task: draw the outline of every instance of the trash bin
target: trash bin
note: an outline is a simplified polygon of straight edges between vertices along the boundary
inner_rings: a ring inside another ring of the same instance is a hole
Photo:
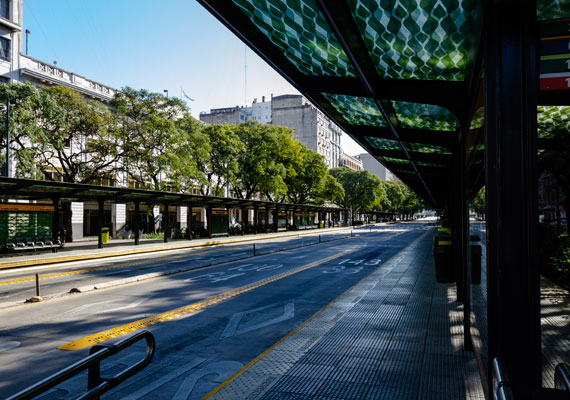
[[[434,244],[433,249],[436,277],[436,281],[439,283],[451,283],[455,282],[455,276],[453,268],[453,257],[452,236],[446,231],[441,231],[434,239]]]
[[[475,235],[471,235],[470,239],[471,253],[471,258],[472,284],[481,284],[481,267],[482,247],[480,243],[481,240],[479,236]]]
[[[105,244],[109,242],[109,228],[105,227],[104,226],[101,230],[101,241],[104,245]]]

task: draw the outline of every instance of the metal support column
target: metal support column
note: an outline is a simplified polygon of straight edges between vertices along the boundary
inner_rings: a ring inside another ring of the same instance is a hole
[[[232,210],[228,205],[227,210],[228,219],[227,224],[227,237],[231,236],[230,235],[231,217],[231,212]]]
[[[254,228],[253,230],[254,234],[257,234],[258,230],[258,208],[256,207],[254,207],[253,212],[253,222]]]
[[[273,228],[274,232],[278,232],[278,224],[279,212],[279,208],[277,207],[273,212],[274,219],[273,220]]]
[[[538,87],[536,1],[520,0],[498,0],[486,10],[485,101],[486,182],[487,188],[487,263],[489,363],[497,356],[502,357],[516,399],[538,398],[537,392],[541,386],[541,346],[539,280],[537,256],[537,182],[536,157],[537,91]],[[493,370],[490,363],[488,371]]]
[[[247,211],[245,208],[241,208],[240,210],[241,228],[241,235],[243,236],[245,232],[245,227],[247,224],[247,219],[246,215]]]
[[[267,233],[269,230],[269,210],[266,206],[265,211],[265,229]]]
[[[52,215],[52,238],[55,239],[59,239],[60,222],[61,216],[60,217],[61,212],[59,206],[60,197],[53,197],[52,200],[54,211]]]
[[[97,227],[98,243],[98,247],[99,249],[103,248],[102,235],[102,230],[104,223],[104,200],[98,200],[98,206]]]
[[[168,207],[169,209],[169,204],[164,202],[163,206],[164,208],[162,226],[163,224],[164,240],[163,238],[164,243],[167,243],[169,239],[170,234],[169,217],[169,212]]]
[[[140,237],[139,220],[140,208],[140,201],[135,201],[134,204],[134,218],[133,222],[134,238],[134,243],[135,245],[139,245]]]
[[[187,232],[186,236],[188,240],[192,240],[192,221],[193,223],[192,205],[193,204],[189,203],[187,205],[188,210],[187,213]]]
[[[208,238],[212,238],[212,206],[207,206],[206,209],[207,228]]]

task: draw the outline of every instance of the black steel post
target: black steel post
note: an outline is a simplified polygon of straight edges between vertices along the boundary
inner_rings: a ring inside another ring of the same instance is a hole
[[[169,217],[169,206],[168,202],[163,204],[164,210],[163,215],[162,222],[164,237],[163,239],[164,243],[168,243],[170,234]]]
[[[59,239],[60,221],[59,197],[53,197],[52,200],[53,205],[54,209],[52,216],[52,239],[56,240]]]
[[[269,230],[269,210],[266,206],[265,211],[265,222],[264,220],[265,226],[265,231],[268,232]]]
[[[274,216],[273,223],[273,228],[274,232],[278,232],[278,224],[279,212],[279,208],[276,208],[273,212],[273,218]]]
[[[186,235],[188,240],[192,240],[192,221],[193,217],[192,212],[192,205],[193,204],[189,203],[187,205],[188,212],[187,210],[187,235]]]
[[[100,249],[104,247],[102,240],[102,229],[104,226],[104,200],[98,200],[98,215],[97,219],[98,223],[97,229],[98,241],[98,248]]]
[[[212,206],[207,206],[206,209],[207,228],[208,238],[212,238]]]
[[[227,226],[227,235],[229,238],[230,234],[231,218],[231,209],[228,205],[227,210],[228,219]]]
[[[133,222],[134,238],[134,244],[139,246],[140,238],[139,220],[140,214],[140,201],[135,201],[134,204],[134,218]]]
[[[486,183],[487,187],[487,269],[489,363],[497,356],[502,357],[516,399],[538,398],[537,392],[541,386],[541,354],[540,299],[537,248],[537,179],[536,162],[537,154],[536,139],[538,75],[536,1],[518,0],[498,0],[486,10],[485,100]],[[493,371],[490,363],[488,371]]]
[[[5,176],[7,177],[11,177],[11,170],[10,166],[11,162],[10,136],[10,129],[9,131],[10,123],[10,97],[6,101],[6,115],[5,119],[6,141],[6,147]]]
[[[258,208],[256,207],[254,207],[253,211],[253,222],[254,228],[253,230],[254,234],[257,234],[258,228]]]

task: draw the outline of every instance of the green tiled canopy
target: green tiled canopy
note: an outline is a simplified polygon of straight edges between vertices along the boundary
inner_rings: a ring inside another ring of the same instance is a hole
[[[285,1],[273,0],[264,1],[242,0],[233,0],[267,37],[302,72],[307,75],[330,76],[355,76],[353,68],[338,41],[330,32],[330,28],[313,0],[289,0]]]
[[[566,0],[537,0],[537,18],[539,21],[544,20],[551,20],[565,18],[570,18],[570,2]]]
[[[375,137],[365,136],[364,139],[369,143],[372,148],[379,150],[402,150],[397,140],[385,139]],[[409,150],[416,152],[430,154],[444,154],[448,155],[451,154],[447,149],[441,146],[422,144],[411,142],[405,143]]]
[[[373,99],[369,98],[323,93],[323,95],[345,119],[348,122],[355,125],[366,125],[382,127],[386,127],[386,122],[380,111],[376,105]]]
[[[425,129],[441,131],[456,131],[456,118],[450,111],[442,107],[433,105],[397,101],[393,101],[392,103],[401,126],[405,128],[418,129]]]
[[[426,0],[422,1],[398,0],[349,0],[353,15],[380,76],[385,78],[464,81],[465,71],[472,57],[474,31],[478,25],[477,21],[480,12],[477,0]]]
[[[537,109],[537,119],[538,131],[537,133],[539,138],[555,138],[568,135],[570,132],[570,106],[539,106]]]

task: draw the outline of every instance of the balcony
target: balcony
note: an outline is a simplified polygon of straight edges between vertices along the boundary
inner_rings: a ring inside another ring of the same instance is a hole
[[[65,70],[49,63],[44,62],[25,55],[20,54],[20,59],[21,75],[28,80],[51,85],[60,85],[69,87],[78,91],[89,97],[103,101],[109,101],[113,96],[116,90],[110,87],[88,79],[81,76]]]

